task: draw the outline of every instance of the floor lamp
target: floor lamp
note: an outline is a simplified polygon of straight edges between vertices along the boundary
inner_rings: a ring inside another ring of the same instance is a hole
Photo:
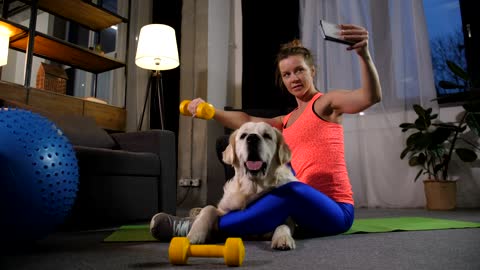
[[[157,104],[160,115],[160,121],[161,129],[164,129],[164,114],[163,87],[161,70],[167,70],[175,68],[179,66],[179,59],[175,31],[172,27],[161,24],[151,24],[141,27],[135,59],[135,63],[138,67],[152,71],[147,86],[144,104],[139,124],[137,129],[141,130],[149,96],[155,102],[152,104]]]

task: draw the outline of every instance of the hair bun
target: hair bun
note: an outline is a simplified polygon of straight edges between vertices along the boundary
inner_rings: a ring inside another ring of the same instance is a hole
[[[295,39],[287,43],[281,45],[281,50],[293,48],[304,48],[304,47],[299,39]]]

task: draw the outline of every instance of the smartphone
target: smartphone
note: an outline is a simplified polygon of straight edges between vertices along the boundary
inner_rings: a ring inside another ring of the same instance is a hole
[[[340,29],[338,25],[338,24],[331,23],[324,20],[320,20],[320,24],[322,35],[325,40],[331,41],[348,45],[352,45],[356,43],[355,42],[342,39],[342,38],[339,34]]]

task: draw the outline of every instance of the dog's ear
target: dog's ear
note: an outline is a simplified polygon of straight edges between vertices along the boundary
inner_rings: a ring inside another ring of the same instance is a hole
[[[233,165],[238,162],[237,160],[235,148],[235,139],[237,131],[235,131],[230,135],[229,140],[229,144],[223,152],[223,162],[230,165]]]
[[[291,161],[291,152],[288,146],[285,142],[282,133],[278,129],[274,128],[275,132],[276,132],[277,142],[277,151],[280,164],[285,164]]]

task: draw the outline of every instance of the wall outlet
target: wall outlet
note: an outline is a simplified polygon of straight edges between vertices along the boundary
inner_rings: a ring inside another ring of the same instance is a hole
[[[191,183],[190,181],[192,187],[199,187],[201,182],[200,179],[196,178],[195,179],[191,179]]]
[[[199,187],[201,182],[202,181],[198,178],[183,178],[179,180],[179,186],[184,187]]]
[[[190,185],[190,183],[189,179],[180,179],[179,182],[179,186],[184,187],[186,187]]]

